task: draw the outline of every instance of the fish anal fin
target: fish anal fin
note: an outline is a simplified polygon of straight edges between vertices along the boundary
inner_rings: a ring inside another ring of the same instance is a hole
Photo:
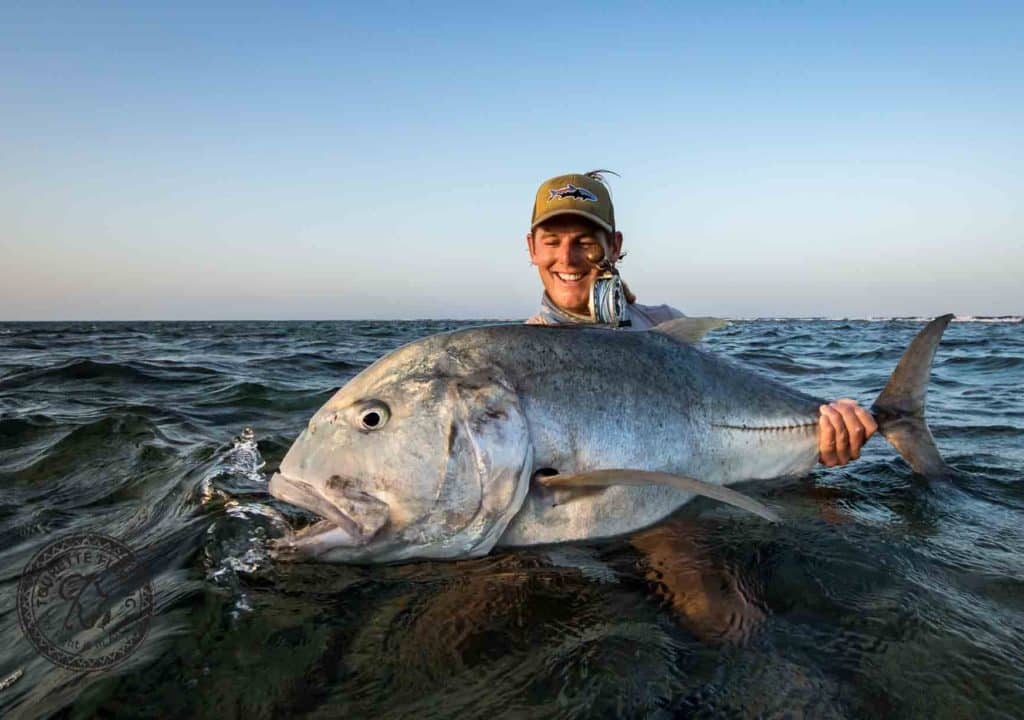
[[[619,485],[639,486],[662,485],[676,488],[685,492],[706,497],[744,509],[772,522],[780,522],[781,518],[771,509],[757,500],[723,486],[676,474],[632,469],[606,469],[573,474],[535,475],[534,481],[548,488],[592,488]]]
[[[699,342],[707,332],[726,326],[729,322],[720,318],[708,317],[680,317],[654,326],[651,330],[667,335],[680,342],[695,344]]]

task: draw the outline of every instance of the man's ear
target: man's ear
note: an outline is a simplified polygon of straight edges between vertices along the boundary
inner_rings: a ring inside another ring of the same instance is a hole
[[[612,262],[615,262],[621,258],[622,254],[621,250],[623,241],[623,234],[617,230],[612,237],[609,250],[612,256]]]
[[[527,233],[526,238],[526,242],[530,258],[531,263],[535,265],[535,240],[532,231]]]

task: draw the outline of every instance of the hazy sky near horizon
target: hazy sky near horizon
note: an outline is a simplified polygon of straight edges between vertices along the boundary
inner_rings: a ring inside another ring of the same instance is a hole
[[[541,290],[523,244],[534,192],[541,179],[565,172],[610,167],[617,218],[629,253],[621,271],[643,303],[670,303],[688,313],[734,316],[1024,313],[1024,5],[1018,3],[422,3],[124,3],[8,3],[0,12],[0,320],[103,319],[523,318],[535,311]]]

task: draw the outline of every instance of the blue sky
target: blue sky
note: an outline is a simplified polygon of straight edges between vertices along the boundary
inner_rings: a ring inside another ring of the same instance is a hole
[[[0,235],[0,319],[271,319],[524,317],[535,310],[541,289],[523,243],[536,184],[553,174],[611,167],[617,216],[629,254],[621,270],[643,303],[670,303],[688,313],[733,316],[790,315],[999,314],[1024,313],[1024,14],[1021,3],[480,4],[307,3],[202,5],[181,3],[6,4],[0,12]]]

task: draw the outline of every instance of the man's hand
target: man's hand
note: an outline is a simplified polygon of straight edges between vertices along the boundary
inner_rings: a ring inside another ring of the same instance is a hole
[[[819,442],[820,462],[829,467],[843,465],[859,457],[861,446],[877,431],[877,424],[871,415],[853,400],[844,398],[820,407],[819,430],[818,436]]]

